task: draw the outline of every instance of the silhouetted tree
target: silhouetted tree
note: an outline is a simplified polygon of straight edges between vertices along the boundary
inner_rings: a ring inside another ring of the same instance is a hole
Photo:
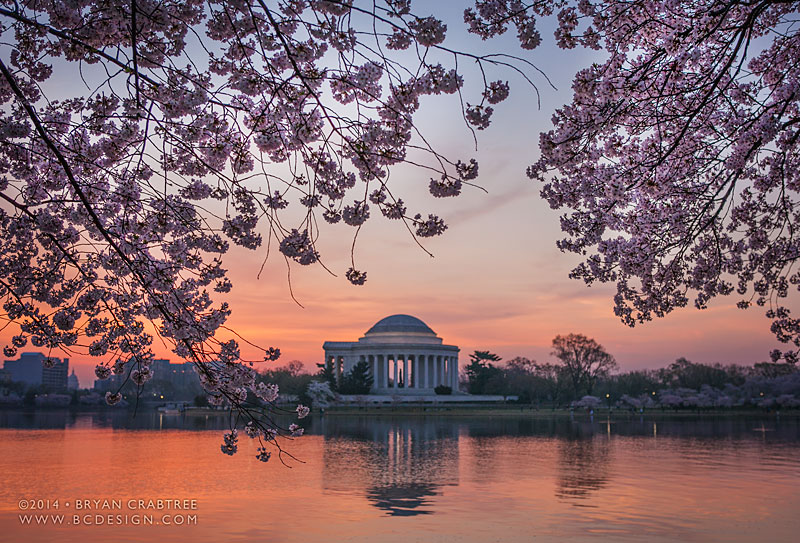
[[[472,394],[503,393],[501,392],[487,392],[487,384],[491,382],[493,383],[491,387],[493,391],[497,389],[498,381],[502,379],[503,370],[495,366],[490,362],[496,362],[502,360],[499,356],[488,351],[476,351],[470,355],[470,363],[466,366],[465,371],[468,381],[468,392]]]
[[[606,352],[604,348],[594,340],[580,334],[570,334],[566,336],[557,335],[552,341],[553,349],[552,354],[560,361],[566,374],[570,380],[576,397],[581,396],[582,391],[590,395],[598,378],[607,376],[610,371],[617,368],[617,364],[613,356]]]
[[[504,369],[506,389],[505,395],[516,395],[521,403],[531,403],[540,404],[543,399],[557,404],[561,402],[565,386],[562,367],[547,363],[541,363],[522,357],[516,357],[508,362]]]
[[[372,386],[374,381],[370,371],[369,362],[362,360],[355,364],[351,370],[343,378],[338,391],[343,394],[368,394]]]
[[[295,395],[302,399],[307,398],[306,393],[307,386],[311,381],[313,376],[308,373],[304,373],[302,363],[298,361],[292,361],[287,364],[264,372],[261,378],[267,383],[273,383],[278,385],[280,393]]]
[[[680,387],[698,389],[703,385],[708,385],[719,389],[728,383],[739,385],[744,382],[745,376],[741,370],[733,366],[726,368],[718,364],[710,365],[695,363],[681,357],[667,367],[658,371],[663,385],[670,387]]]
[[[771,378],[792,374],[798,371],[798,367],[794,364],[777,362],[776,363],[768,362],[755,363],[752,371],[753,375]]]
[[[651,370],[637,370],[606,377],[599,381],[595,387],[596,395],[603,398],[607,392],[614,398],[620,398],[624,395],[638,397],[644,394],[650,394],[660,389],[662,385],[658,376],[658,372]]]
[[[317,376],[323,381],[328,383],[330,387],[331,391],[337,392],[338,386],[334,366],[330,360],[324,363],[320,363],[316,364],[319,369]]]

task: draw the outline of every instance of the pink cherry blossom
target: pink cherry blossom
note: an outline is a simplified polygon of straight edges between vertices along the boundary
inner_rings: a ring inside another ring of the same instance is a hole
[[[271,420],[278,387],[260,383],[254,363],[277,360],[280,349],[266,346],[256,360],[243,360],[239,341],[225,327],[232,310],[225,296],[235,288],[223,263],[232,243],[255,252],[274,242],[279,256],[294,265],[318,265],[320,238],[339,231],[326,225],[342,221],[357,231],[378,214],[400,222],[419,239],[443,234],[445,220],[427,209],[410,210],[390,172],[401,164],[422,169],[434,196],[455,196],[477,178],[478,164],[473,158],[455,162],[434,149],[416,123],[425,102],[432,95],[452,95],[455,112],[465,85],[460,66],[476,63],[482,72],[531,68],[527,61],[486,51],[462,52],[447,45],[447,26],[424,3],[399,0],[377,2],[305,0],[245,2],[77,0],[73,2],[10,2],[0,6],[0,141],[0,293],[5,321],[14,329],[3,354],[11,358],[25,345],[97,359],[96,376],[145,387],[155,377],[153,342],[165,343],[178,359],[192,362],[211,405],[231,407],[243,424],[252,423],[248,434],[277,446],[278,436],[301,435],[302,428],[279,429]],[[534,19],[519,2],[478,2],[468,27],[486,38],[512,24],[528,48],[537,40]],[[473,97],[494,105],[509,95],[507,83],[485,79]],[[467,120],[480,130],[489,128],[492,108],[482,103],[468,108]],[[342,278],[357,286],[365,282],[367,274],[353,262]],[[233,455],[238,448],[235,429],[225,436],[221,451]],[[81,85],[61,85],[52,74],[66,74]],[[120,389],[105,395],[109,405],[123,401]],[[780,132],[779,125],[766,123],[759,130]],[[532,10],[540,16],[548,11],[536,3]]]
[[[800,116],[800,35],[795,24],[798,2],[734,3],[712,0],[695,3],[650,0],[606,1],[554,2],[558,15],[557,44],[563,48],[584,47],[604,50],[606,60],[578,71],[573,81],[573,101],[555,111],[553,129],[540,134],[541,158],[527,170],[530,177],[542,183],[541,193],[554,209],[563,209],[561,249],[582,255],[583,260],[570,275],[589,284],[597,281],[616,283],[615,314],[631,327],[692,303],[701,310],[716,296],[735,296],[738,308],[762,307],[778,340],[800,347],[800,320],[789,311],[787,298],[800,284],[800,273],[793,267],[800,254],[800,245],[794,233],[800,220],[795,202],[800,186],[800,155],[797,123]],[[478,2],[482,9],[469,15],[473,31],[485,36],[502,32],[509,23],[501,18],[515,2]],[[787,360],[796,360],[795,352],[787,351]]]

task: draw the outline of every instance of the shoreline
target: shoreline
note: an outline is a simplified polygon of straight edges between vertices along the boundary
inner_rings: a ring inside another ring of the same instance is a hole
[[[334,417],[355,415],[372,416],[390,415],[395,416],[415,416],[419,417],[436,416],[445,416],[460,417],[464,416],[485,417],[499,416],[543,419],[554,418],[579,418],[583,419],[596,418],[629,419],[656,416],[666,418],[680,417],[751,418],[762,418],[766,416],[774,416],[794,418],[800,418],[800,409],[766,411],[761,409],[703,410],[670,410],[652,409],[641,412],[634,412],[615,409],[598,409],[592,414],[583,410],[571,410],[567,408],[553,409],[521,409],[517,407],[503,408],[494,407],[486,408],[459,407],[394,408],[388,407],[378,408],[374,407],[360,408],[337,407],[327,409],[322,413],[316,410],[311,414],[316,417]]]
[[[641,412],[618,409],[598,408],[592,412],[582,409],[558,408],[537,408],[525,405],[458,405],[403,404],[399,405],[367,406],[346,405],[332,406],[322,410],[314,407],[309,416],[315,418],[359,416],[372,417],[411,417],[415,418],[436,417],[472,417],[481,419],[491,417],[541,419],[628,420],[640,418],[754,418],[775,417],[800,420],[800,408],[786,409],[739,408],[719,409],[664,409],[656,408],[646,409]],[[14,412],[30,414],[41,413],[110,413],[125,412],[154,413],[170,417],[189,417],[228,416],[229,410],[204,407],[193,407],[180,411],[159,411],[155,405],[145,405],[120,407],[100,406],[68,406],[64,407],[28,406],[0,406],[0,412]],[[293,416],[294,404],[277,405],[273,414],[279,416]]]

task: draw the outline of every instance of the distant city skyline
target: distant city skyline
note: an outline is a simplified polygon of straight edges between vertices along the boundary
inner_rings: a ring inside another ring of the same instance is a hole
[[[434,331],[460,347],[464,361],[473,350],[489,350],[498,354],[506,361],[516,356],[523,356],[543,362],[551,361],[550,342],[555,335],[573,332],[584,334],[595,339],[617,358],[621,371],[663,367],[681,356],[698,363],[731,363],[747,365],[766,360],[770,349],[780,346],[769,333],[767,320],[752,310],[746,311],[716,306],[703,312],[687,308],[665,318],[630,329],[619,323],[613,315],[604,318],[604,310],[611,314],[608,301],[597,295],[577,299],[572,306],[555,313],[512,315],[458,315],[456,311],[444,309],[413,311],[408,303],[394,305],[396,312],[415,314],[430,324]],[[258,331],[246,322],[240,327],[235,326],[236,321],[245,321],[257,311],[258,303],[241,302],[232,320],[233,327],[250,339],[281,348],[282,356],[275,362],[256,364],[257,369],[265,370],[284,365],[293,360],[302,361],[307,372],[314,373],[324,357],[323,340],[344,340],[362,335],[376,321],[393,312],[376,309],[374,317],[368,312],[348,316],[347,310],[337,311],[336,295],[332,294],[307,305],[306,309],[284,302],[279,304],[283,317],[276,315],[265,321],[264,329],[285,334],[285,340],[270,342],[257,336]],[[94,382],[94,366],[97,362],[89,357],[71,357],[71,368],[76,372],[83,388]],[[155,349],[158,356],[176,364],[182,362],[166,349]],[[373,306],[378,304],[359,298],[347,301],[348,307]],[[258,356],[254,349],[242,346],[244,356]],[[531,334],[526,338],[525,322],[531,323]],[[325,328],[325,321],[340,321]],[[570,326],[569,319],[575,319],[576,324]],[[313,312],[315,318],[303,318]]]
[[[23,383],[29,386],[42,386],[54,391],[67,390],[69,382],[69,358],[60,359],[55,357],[50,357],[40,352],[20,352],[18,359],[5,359],[2,368],[7,379],[13,382]],[[42,363],[49,357],[52,363],[46,366]]]

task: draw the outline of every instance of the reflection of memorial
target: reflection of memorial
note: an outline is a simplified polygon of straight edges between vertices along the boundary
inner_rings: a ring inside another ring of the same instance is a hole
[[[588,499],[595,492],[605,487],[610,478],[610,472],[611,454],[609,441],[601,438],[579,438],[559,440],[559,460],[558,464],[559,472],[556,491],[557,497],[571,501]]]
[[[323,471],[323,483],[326,491],[365,495],[370,503],[394,516],[406,516],[431,513],[427,506],[431,497],[439,494],[444,485],[458,485],[458,426],[448,422],[440,422],[423,419],[411,420],[378,420],[372,417],[339,419],[331,417],[323,420],[322,431],[325,436]]]

